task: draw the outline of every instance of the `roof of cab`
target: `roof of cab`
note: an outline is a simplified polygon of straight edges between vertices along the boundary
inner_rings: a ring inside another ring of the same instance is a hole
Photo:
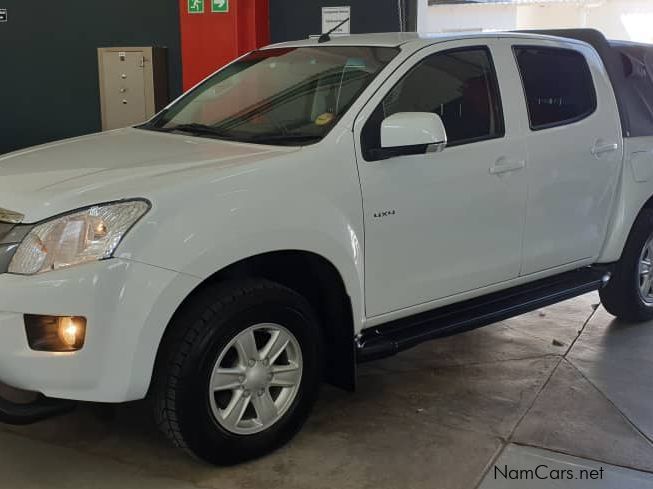
[[[460,33],[433,33],[398,32],[394,33],[355,34],[346,36],[332,35],[330,41],[323,43],[324,46],[365,46],[388,47],[398,47],[406,44],[427,45],[445,41],[474,38],[496,38],[501,37],[550,39],[554,36],[511,32],[482,32]],[[308,46],[319,45],[317,37],[312,37],[308,39],[278,43],[267,46],[266,48],[278,48]]]

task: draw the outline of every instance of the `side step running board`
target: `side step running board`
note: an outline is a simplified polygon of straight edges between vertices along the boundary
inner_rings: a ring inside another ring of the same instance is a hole
[[[426,341],[467,331],[494,323],[600,289],[610,280],[609,268],[596,268],[588,267],[531,283],[419,314],[414,316],[394,321],[363,331],[357,342],[357,362],[364,362],[390,356]]]

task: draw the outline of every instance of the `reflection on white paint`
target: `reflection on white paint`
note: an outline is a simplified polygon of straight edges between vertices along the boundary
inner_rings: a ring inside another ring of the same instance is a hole
[[[354,261],[357,265],[359,264],[360,250],[360,243],[357,236],[355,231],[352,227],[348,225],[348,229],[350,236],[352,250]]]

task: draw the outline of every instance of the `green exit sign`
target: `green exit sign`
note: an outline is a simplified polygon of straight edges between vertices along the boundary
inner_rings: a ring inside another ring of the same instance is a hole
[[[199,14],[204,13],[204,8],[205,0],[188,0],[188,13],[191,14]]]
[[[229,0],[211,0],[212,3],[211,10],[214,13],[225,13],[229,11]]]

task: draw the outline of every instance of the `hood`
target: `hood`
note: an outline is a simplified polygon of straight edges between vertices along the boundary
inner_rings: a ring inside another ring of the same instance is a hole
[[[200,170],[211,173],[224,169],[266,159],[300,149],[239,143],[128,128],[58,142],[0,156],[0,207],[25,214],[25,222],[33,222],[80,207],[106,201],[148,196],[157,187],[174,184],[174,178],[164,178]]]

